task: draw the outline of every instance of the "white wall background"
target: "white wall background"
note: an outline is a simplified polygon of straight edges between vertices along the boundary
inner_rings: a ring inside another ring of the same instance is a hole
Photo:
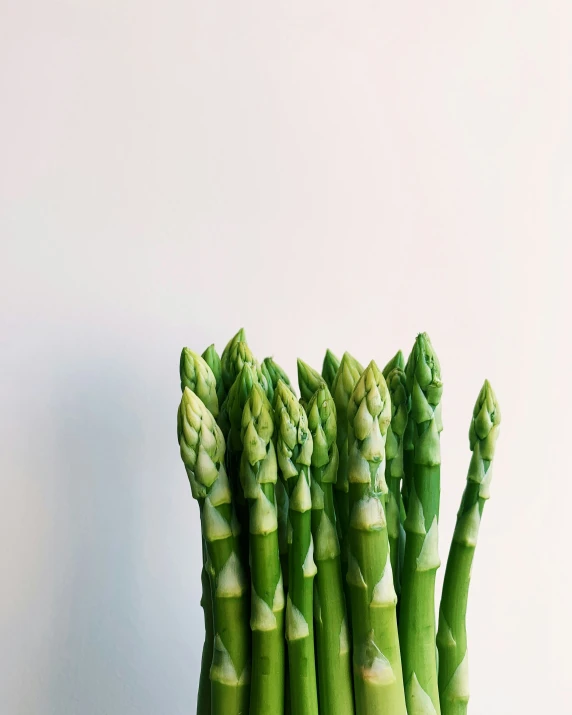
[[[271,353],[292,372],[297,354],[318,367],[325,347],[383,363],[399,346],[408,350],[417,331],[428,330],[441,359],[444,379],[442,550],[445,555],[469,459],[467,433],[470,412],[484,376],[490,378],[502,403],[504,426],[498,453],[493,497],[487,508],[474,570],[469,616],[473,715],[564,712],[572,696],[569,425],[570,419],[570,239],[572,195],[572,10],[569,2],[512,0],[409,2],[163,0],[3,0],[0,28],[0,234],[3,246],[0,267],[0,712],[4,715],[181,715],[193,712],[202,639],[197,512],[179,459],[175,435],[179,350],[184,343],[200,351],[214,339],[219,349],[241,324],[259,358]]]

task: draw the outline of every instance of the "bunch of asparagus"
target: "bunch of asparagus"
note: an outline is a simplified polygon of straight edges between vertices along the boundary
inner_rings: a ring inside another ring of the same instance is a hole
[[[240,329],[219,356],[212,345],[200,356],[185,347],[180,362],[182,397],[178,413],[178,440],[193,494],[199,503],[202,529],[202,603],[205,627],[197,715],[465,715],[469,701],[466,614],[471,567],[484,504],[488,497],[501,410],[487,380],[477,397],[469,432],[471,459],[446,568],[437,626],[435,616],[435,577],[440,564],[438,541],[440,486],[441,378],[439,362],[427,334],[418,334],[407,362],[400,350],[381,371],[373,360],[365,369],[347,352],[340,361],[328,350],[320,373],[298,360],[299,400],[285,372],[270,358],[256,361]]]

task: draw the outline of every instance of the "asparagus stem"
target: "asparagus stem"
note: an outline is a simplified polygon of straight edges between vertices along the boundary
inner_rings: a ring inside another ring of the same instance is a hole
[[[297,361],[298,382],[300,390],[301,397],[300,401],[305,409],[306,409],[310,400],[316,391],[325,383],[321,375],[306,363],[299,359]]]
[[[340,361],[332,351],[328,349],[326,352],[323,363],[322,372],[322,376],[331,392],[333,388],[333,383],[340,364]]]
[[[317,569],[315,584],[315,604],[316,644],[320,711],[329,715],[352,715],[354,711],[352,675],[345,599],[340,558],[340,549],[335,525],[336,521],[333,496],[333,485],[336,480],[338,464],[336,409],[328,388],[323,384],[310,400],[308,408],[308,422],[313,441],[312,464],[312,528]]]
[[[389,545],[383,501],[387,493],[384,472],[386,434],[391,417],[390,397],[383,375],[372,360],[358,381],[348,405],[349,483],[350,520],[348,535],[349,553],[349,566],[347,578],[349,584],[352,615],[354,680],[357,715],[377,715],[384,713],[395,715],[406,715],[396,615],[397,599],[394,588],[389,551]]]
[[[286,593],[288,584],[288,546],[287,535],[288,513],[288,495],[282,480],[278,480],[275,487],[278,512],[278,532],[280,556],[285,593]],[[270,357],[263,359],[262,368],[266,375],[268,380],[268,398],[270,402],[273,402],[275,391],[280,380],[282,380],[286,385],[290,386],[290,381],[285,371]]]
[[[201,662],[201,667],[197,700],[197,715],[211,715],[211,694],[210,669],[213,658],[213,646],[214,640],[212,596],[207,561],[206,548],[203,541],[203,565],[201,571],[201,583],[202,589],[201,604],[204,614],[205,638],[203,646]]]
[[[230,427],[227,439],[228,446],[226,463],[234,498],[236,515],[241,529],[240,537],[242,554],[246,564],[248,564],[249,550],[249,510],[240,477],[240,467],[243,448],[242,437],[242,425],[243,411],[255,384],[259,384],[256,369],[250,362],[244,362],[227,396],[226,403]]]
[[[437,643],[439,654],[439,689],[442,715],[466,715],[469,697],[466,615],[471,570],[484,503],[490,496],[490,483],[492,475],[492,463],[501,420],[500,410],[494,392],[486,380],[475,405],[469,433],[469,439],[472,456],[447,563],[441,601]]]
[[[241,464],[241,477],[244,493],[249,502],[250,520],[251,611],[252,647],[252,673],[250,715],[283,715],[284,709],[284,595],[278,544],[278,525],[275,486],[277,479],[277,462],[272,436],[274,430],[272,409],[261,386],[255,383],[242,414],[242,433],[244,449]]]
[[[440,433],[442,429],[440,404],[442,389],[439,363],[427,335],[421,333],[417,338],[407,368],[407,389],[411,396],[410,419],[413,423],[414,463],[406,520],[404,526],[407,535],[402,576],[399,631],[408,711],[413,712],[423,704],[423,713],[429,715],[440,714],[435,637],[435,577],[440,563],[438,551],[438,525],[440,490]]]
[[[213,609],[211,588],[208,572],[208,557],[203,538],[202,548],[203,562],[201,573],[201,581],[202,589],[201,604],[204,613],[205,635],[203,646],[197,703],[197,715],[210,715],[211,709],[211,692],[210,673],[213,657],[214,634],[213,627]],[[217,386],[216,377],[206,360],[187,348],[183,348],[179,364],[180,370],[181,390],[188,388],[199,397],[215,417],[218,411],[218,400],[216,390]]]
[[[346,593],[346,600],[349,604],[349,592],[346,577],[348,565],[347,545],[346,541],[349,523],[348,445],[348,424],[347,411],[349,400],[363,370],[363,368],[347,351],[343,356],[333,384],[332,393],[337,412],[337,443],[339,454],[339,464],[337,478],[334,488],[334,500],[336,513],[338,536],[340,543],[342,571]],[[351,624],[351,609],[349,609],[348,616]]]
[[[214,344],[212,344],[203,352],[202,356],[206,363],[208,364],[212,371],[216,381],[216,390],[219,408],[221,406],[226,396],[226,392],[222,378],[221,359],[216,350]]]
[[[290,710],[293,715],[318,715],[318,704],[314,649],[313,608],[313,582],[316,571],[313,555],[313,542],[311,532],[311,481],[310,468],[312,453],[312,437],[308,428],[306,413],[284,381],[279,381],[276,389],[275,400],[275,418],[277,430],[277,453],[281,476],[285,481],[289,499],[289,546],[288,559],[289,577],[286,613],[286,636],[288,643],[289,678],[290,688]]]
[[[207,553],[213,597],[214,654],[210,672],[211,686],[211,715],[243,715],[248,711],[250,672],[247,584],[237,534],[239,528],[234,515],[231,492],[224,465],[225,444],[223,436],[212,415],[198,397],[185,387],[178,413],[178,434],[181,456],[187,471],[193,495],[199,502],[203,537]]]
[[[414,427],[414,423],[412,419],[408,419],[403,437],[403,468],[402,491],[403,514],[402,525],[404,524],[406,514],[407,514],[409,502],[409,494],[413,477],[413,452],[414,446],[413,441]],[[414,352],[413,349],[409,356],[405,366],[403,369],[407,376],[408,368]]]
[[[386,506],[386,513],[390,550],[391,564],[393,573],[395,589],[398,597],[400,593],[401,564],[399,562],[399,545],[401,526],[401,516],[403,509],[401,494],[401,483],[403,476],[403,437],[408,420],[410,402],[405,383],[405,374],[402,368],[396,367],[388,373],[386,380],[391,400],[392,418],[388,428],[386,444],[386,464],[385,473],[388,490],[388,496]]]

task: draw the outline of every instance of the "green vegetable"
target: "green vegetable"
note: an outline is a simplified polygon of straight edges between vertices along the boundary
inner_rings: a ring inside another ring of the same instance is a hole
[[[207,568],[207,554],[204,541],[202,547],[203,562],[201,572],[201,585],[202,589],[201,604],[204,614],[205,634],[201,662],[201,671],[199,681],[199,691],[197,701],[197,715],[211,711],[211,695],[210,670],[212,662],[214,638],[212,596]],[[218,401],[216,393],[216,377],[210,370],[208,362],[189,349],[184,347],[181,354],[180,367],[181,390],[188,388],[199,397],[214,416],[218,413]]]
[[[384,472],[386,434],[391,418],[390,396],[383,375],[372,360],[359,379],[348,405],[349,485],[350,520],[348,533],[349,559],[347,579],[349,584],[352,615],[354,680],[357,715],[406,715],[405,703],[396,615],[397,599],[393,582],[386,520],[383,503],[387,490]],[[417,711],[410,709],[410,715]]]
[[[221,356],[221,371],[224,388],[226,392],[228,392],[237,376],[241,366],[237,365],[237,346],[239,342],[246,346],[246,338],[244,329],[242,327],[228,343],[224,349]]]
[[[348,561],[346,539],[349,523],[348,448],[348,439],[347,408],[351,396],[360,376],[363,372],[363,368],[347,351],[343,356],[332,387],[332,394],[337,412],[337,443],[339,454],[339,464],[337,478],[334,488],[334,494],[337,522],[337,526],[341,551],[342,573],[346,578]]]
[[[386,507],[387,526],[389,539],[391,562],[396,592],[400,594],[400,576],[401,565],[399,561],[399,545],[401,529],[401,516],[403,509],[401,494],[401,483],[403,476],[403,437],[408,420],[410,405],[410,401],[406,386],[405,372],[399,367],[395,367],[388,374],[386,380],[391,400],[391,421],[388,428],[386,446],[386,462],[385,473],[388,492]]]
[[[201,583],[202,591],[200,604],[203,609],[205,633],[205,639],[203,645],[197,702],[197,715],[211,714],[211,693],[210,670],[213,658],[214,633],[213,620],[213,610],[212,597],[209,574],[206,567],[207,559],[206,548],[203,539],[203,565],[201,569]]]
[[[336,409],[327,385],[323,385],[312,397],[308,406],[308,423],[313,442],[312,463],[312,528],[317,569],[314,594],[315,600],[316,646],[320,711],[329,715],[350,715],[354,712],[352,674],[346,608],[340,558],[340,549],[337,535],[333,491],[338,465]]]
[[[268,382],[267,395],[268,399],[272,404],[274,397],[274,393],[279,380],[283,381],[290,387],[290,382],[288,377],[285,372],[271,357],[268,357],[263,360],[261,367],[262,371]]]
[[[182,351],[180,359],[180,368],[181,390],[184,390],[186,386],[201,399],[207,408],[215,418],[218,417],[219,407],[216,389],[217,385],[215,376],[206,361],[200,356],[188,348],[184,347]]]
[[[405,363],[404,356],[401,350],[398,351],[385,366],[382,371],[383,376],[386,380],[390,372],[396,368],[405,369]]]
[[[278,509],[278,529],[280,556],[284,585],[287,589],[288,579],[288,546],[287,535],[288,513],[288,497],[283,480],[278,480],[276,487],[276,497]],[[279,381],[282,380],[286,385],[290,386],[290,381],[284,370],[270,357],[266,357],[262,364],[262,368],[266,375],[268,380],[268,399],[273,402],[275,391]]]
[[[261,386],[254,383],[242,414],[242,430],[243,448],[241,467],[241,479],[244,492],[249,504],[250,543],[252,657],[252,673],[250,715],[282,715],[284,711],[284,594],[278,544],[278,525],[275,486],[277,479],[277,460],[272,438],[274,429],[272,409]]]
[[[440,433],[442,429],[440,404],[442,389],[439,363],[427,335],[419,334],[407,365],[407,389],[411,396],[410,419],[413,423],[414,462],[412,480],[405,523],[406,538],[402,578],[399,629],[407,704],[410,713],[416,709],[426,715],[440,714],[437,674],[435,631],[435,576],[440,563],[438,551],[438,524],[440,493]]]
[[[202,357],[211,369],[216,381],[216,390],[219,408],[221,406],[226,396],[226,391],[223,384],[222,375],[221,359],[216,350],[214,344],[212,344],[203,352]]]
[[[328,349],[326,352],[323,362],[322,371],[322,376],[331,392],[333,387],[333,383],[340,364],[340,361],[332,351]]]
[[[437,642],[439,654],[439,689],[442,715],[466,715],[469,697],[466,621],[466,614],[471,570],[484,503],[490,497],[490,485],[492,474],[492,463],[501,420],[501,414],[494,392],[486,380],[475,405],[469,433],[469,439],[472,456],[447,563],[441,601]]]
[[[179,409],[177,425],[181,457],[186,468],[193,495],[199,502],[203,537],[207,553],[207,561],[213,597],[214,653],[210,672],[211,686],[211,715],[243,715],[248,712],[250,672],[248,613],[248,588],[237,536],[238,525],[234,516],[231,491],[224,465],[225,444],[223,436],[212,415],[196,395],[185,387]]]
[[[313,544],[311,532],[311,480],[310,469],[312,454],[312,437],[308,428],[306,413],[288,386],[280,380],[276,388],[275,401],[275,419],[277,431],[277,453],[281,476],[285,483],[289,499],[289,538],[288,567],[289,571],[286,613],[286,636],[288,643],[289,678],[290,690],[290,710],[293,715],[318,715],[318,704],[314,652],[313,613],[313,582],[316,571],[313,555]]]
[[[305,409],[314,393],[325,383],[320,374],[300,359],[297,360],[298,382],[301,396],[300,400]]]

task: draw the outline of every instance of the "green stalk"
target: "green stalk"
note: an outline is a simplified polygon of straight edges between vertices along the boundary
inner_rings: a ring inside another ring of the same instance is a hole
[[[272,404],[274,399],[274,393],[279,380],[283,381],[290,387],[290,382],[288,377],[285,372],[271,357],[268,357],[263,360],[261,367],[263,373],[267,379],[268,383],[267,396],[270,403]]]
[[[332,387],[332,394],[337,412],[337,443],[339,454],[339,464],[337,478],[334,488],[334,496],[338,535],[341,551],[342,573],[345,581],[348,565],[347,545],[346,540],[349,524],[349,493],[348,470],[348,429],[347,408],[351,396],[360,376],[363,372],[363,368],[347,351],[343,356]],[[346,583],[346,599],[349,603],[349,591]],[[351,610],[348,614],[351,621]]]
[[[252,639],[252,673],[250,715],[284,715],[284,594],[278,544],[278,525],[275,486],[277,479],[277,460],[272,438],[274,429],[272,409],[261,386],[255,383],[242,414],[242,435],[244,448],[241,464],[241,479],[244,492],[249,504],[250,520],[251,621]]]
[[[466,613],[472,564],[484,505],[490,494],[490,485],[492,474],[492,464],[501,418],[500,410],[494,392],[486,380],[475,405],[469,433],[469,439],[472,456],[468,472],[466,485],[459,510],[446,568],[441,601],[437,643],[439,654],[439,689],[441,706],[443,715],[466,715],[469,697],[468,660],[467,651]]]
[[[213,611],[212,596],[207,561],[206,548],[203,541],[203,565],[201,571],[201,580],[202,592],[200,604],[203,609],[204,616],[205,638],[203,646],[201,661],[201,668],[197,700],[197,715],[211,715],[211,692],[210,673],[213,657],[214,631],[213,624]]]
[[[211,369],[216,381],[216,390],[219,406],[222,404],[226,396],[226,392],[222,378],[222,374],[221,359],[216,350],[214,344],[212,344],[203,352],[202,357]]]
[[[349,584],[352,616],[354,683],[357,715],[407,715],[405,702],[396,615],[397,600],[392,575],[387,527],[383,503],[387,490],[384,473],[386,436],[391,417],[390,397],[383,375],[372,361],[359,379],[348,404],[349,482],[350,520],[348,535],[349,563],[347,579]],[[409,715],[413,715],[418,711],[411,709]]]
[[[402,492],[402,502],[403,506],[402,513],[402,527],[408,510],[409,498],[409,493],[413,476],[413,441],[414,425],[413,420],[409,419],[407,423],[403,437],[403,467]],[[399,362],[403,363],[403,355],[400,350],[395,357],[387,364],[386,369],[400,356]],[[406,364],[402,368],[407,376],[408,366],[413,356],[413,350],[409,356]],[[385,378],[390,373],[384,373]]]
[[[315,392],[321,388],[321,386],[325,384],[324,380],[318,372],[300,359],[297,360],[298,383],[301,396],[300,401],[304,408],[307,409],[308,404]]]
[[[207,562],[210,572],[213,602],[214,653],[210,674],[211,686],[211,715],[243,715],[248,712],[250,675],[250,635],[248,625],[248,591],[237,533],[239,528],[234,515],[231,491],[224,465],[225,444],[223,436],[212,415],[196,395],[185,388],[179,409],[177,425],[181,456],[187,471],[193,495],[199,502],[203,538],[207,553]]]
[[[230,425],[227,441],[228,448],[226,464],[234,497],[236,514],[241,530],[240,538],[243,557],[248,564],[249,546],[249,509],[241,481],[240,474],[241,457],[243,452],[242,431],[242,424],[243,412],[254,386],[259,384],[256,369],[251,363],[242,363],[241,369],[228,394],[226,404]]]
[[[211,692],[210,673],[213,657],[214,634],[213,627],[213,613],[212,596],[208,571],[208,558],[205,544],[203,539],[202,550],[203,562],[201,570],[201,581],[202,589],[201,604],[204,614],[205,638],[203,646],[197,703],[197,715],[210,715],[211,709]],[[189,389],[199,397],[215,417],[218,411],[218,401],[216,391],[216,377],[206,360],[187,348],[183,348],[180,360],[180,377],[182,390]]]
[[[399,629],[407,704],[409,713],[419,711],[427,715],[439,715],[440,709],[438,686],[435,635],[435,577],[440,563],[438,551],[438,524],[440,493],[440,433],[442,429],[440,404],[442,389],[439,363],[427,335],[421,333],[417,338],[407,368],[407,389],[411,396],[410,419],[413,423],[414,463],[405,528],[406,536],[401,592]]]
[[[403,476],[403,436],[407,425],[410,406],[410,401],[405,382],[405,372],[399,367],[395,367],[388,373],[386,380],[391,400],[391,422],[388,428],[386,444],[386,462],[385,473],[388,492],[386,507],[387,526],[389,539],[391,562],[396,593],[400,595],[400,579],[399,546],[401,527],[401,517],[403,510],[401,494],[401,483]]]
[[[278,511],[278,529],[280,556],[285,591],[287,591],[288,579],[288,546],[287,535],[288,513],[288,497],[283,480],[278,480],[276,487],[276,496]],[[263,359],[262,368],[266,375],[268,380],[268,400],[273,403],[275,391],[280,380],[282,380],[286,385],[290,386],[290,381],[285,371],[270,357]]]
[[[331,392],[333,388],[333,384],[335,377],[340,365],[340,361],[332,351],[328,349],[326,352],[323,362],[322,371],[322,376]]]
[[[404,513],[407,514],[409,506],[409,496],[413,479],[413,473],[414,455],[413,446],[414,424],[412,420],[408,420],[403,439],[403,469],[402,492],[402,501],[404,509]],[[403,518],[402,523],[405,522]]]
[[[328,388],[323,384],[310,400],[308,408],[308,423],[313,441],[312,464],[312,525],[317,573],[314,585],[317,663],[320,712],[330,715],[352,715],[354,711],[352,673],[345,599],[340,557],[340,550],[335,525],[336,521],[333,494],[333,485],[336,480],[338,464],[336,409]]]
[[[313,606],[313,582],[316,571],[313,555],[313,543],[311,531],[311,481],[310,468],[312,453],[312,437],[308,428],[306,413],[284,381],[278,381],[275,398],[275,418],[277,430],[277,453],[281,476],[285,482],[289,498],[289,548],[288,557],[289,579],[286,612],[286,636],[288,643],[290,698],[290,710],[293,715],[318,715],[318,704],[314,649]]]

